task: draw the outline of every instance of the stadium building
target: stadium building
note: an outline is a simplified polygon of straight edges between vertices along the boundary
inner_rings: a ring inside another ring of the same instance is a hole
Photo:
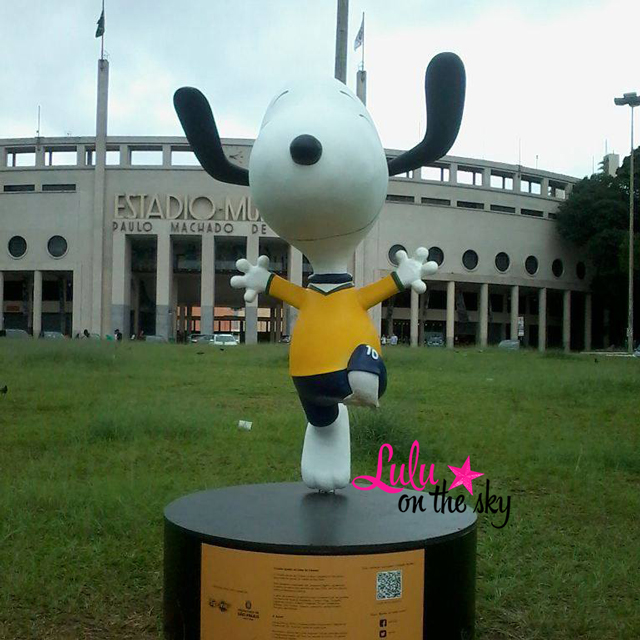
[[[125,336],[142,332],[174,339],[193,333],[234,332],[247,342],[276,341],[291,333],[296,311],[263,294],[255,304],[245,304],[241,293],[228,285],[237,259],[246,256],[253,262],[263,253],[270,257],[272,271],[304,285],[311,269],[301,253],[278,238],[260,218],[247,188],[215,182],[199,167],[184,137],[112,137],[107,134],[108,61],[100,60],[98,72],[97,128],[95,137],[0,139],[0,328],[21,328],[38,335],[47,329],[75,335],[85,330],[105,336],[120,328]],[[476,159],[447,156],[436,164],[390,180],[387,201],[377,224],[355,253],[353,269],[357,287],[391,273],[396,249],[427,246],[441,267],[423,296],[407,291],[373,310],[373,317],[383,335],[396,334],[404,343],[423,344],[430,335],[444,335],[447,345],[475,343],[482,346],[510,337],[537,348],[587,349],[606,345],[606,312],[591,300],[589,265],[584,254],[561,240],[554,221],[559,204],[570,192],[576,178],[536,169]],[[226,139],[225,151],[236,164],[247,167],[252,140]]]

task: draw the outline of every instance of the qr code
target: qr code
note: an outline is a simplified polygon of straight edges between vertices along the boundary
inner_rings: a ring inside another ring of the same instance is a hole
[[[384,600],[400,598],[402,595],[402,570],[395,570],[393,571],[378,572],[376,582],[376,596],[377,600]]]

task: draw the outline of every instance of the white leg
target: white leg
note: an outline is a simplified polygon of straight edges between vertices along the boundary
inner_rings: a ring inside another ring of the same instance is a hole
[[[322,491],[331,491],[345,487],[350,481],[350,439],[349,420],[347,408],[343,404],[339,404],[339,415],[331,425],[324,427],[316,427],[309,423],[306,431],[301,463],[302,481],[310,488]]]
[[[350,405],[363,406],[377,408],[379,407],[378,397],[379,387],[379,376],[373,373],[364,371],[349,371],[348,376],[349,384],[353,393],[344,399],[345,404]]]

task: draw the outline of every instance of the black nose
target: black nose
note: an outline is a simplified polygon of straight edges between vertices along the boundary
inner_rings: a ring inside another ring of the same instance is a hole
[[[311,135],[305,134],[298,136],[291,142],[290,149],[291,156],[294,162],[301,165],[312,165],[318,162],[322,154],[322,145],[318,139]]]

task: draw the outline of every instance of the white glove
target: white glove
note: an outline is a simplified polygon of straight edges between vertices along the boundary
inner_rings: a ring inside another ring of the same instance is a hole
[[[410,259],[405,251],[401,250],[396,253],[396,258],[398,266],[395,272],[402,285],[406,288],[410,286],[416,293],[421,294],[426,291],[426,285],[421,279],[437,273],[438,265],[435,261],[426,262],[429,252],[425,247],[419,247],[415,252],[413,257]]]
[[[236,268],[244,274],[243,276],[233,276],[230,281],[232,287],[238,289],[245,288],[244,300],[249,303],[253,302],[259,293],[263,293],[266,289],[267,285],[272,274],[268,269],[269,263],[269,258],[263,255],[258,258],[256,266],[254,266],[246,259],[239,259],[236,263]]]

